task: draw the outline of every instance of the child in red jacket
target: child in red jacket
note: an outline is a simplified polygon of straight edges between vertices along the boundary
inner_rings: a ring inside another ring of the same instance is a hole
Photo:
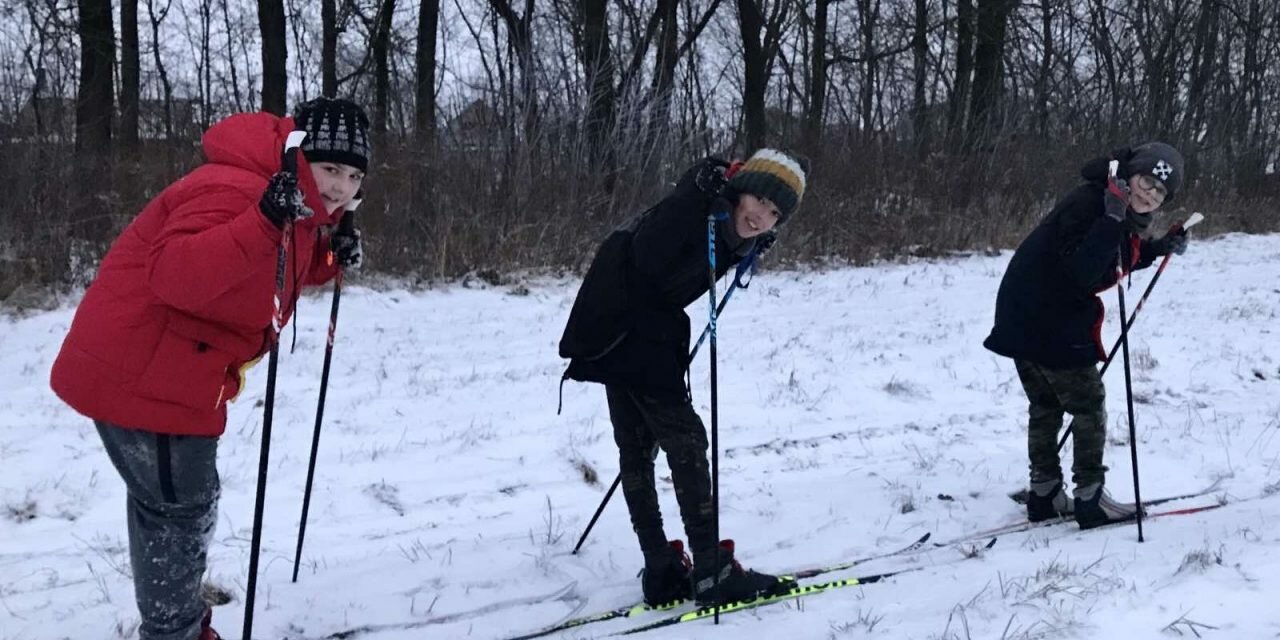
[[[285,224],[293,224],[292,242],[288,245],[282,316],[287,322],[301,287],[328,282],[341,266],[357,265],[361,252],[358,232],[343,234],[332,232],[361,187],[369,159],[368,120],[361,108],[346,100],[321,98],[301,105],[293,119],[262,113],[234,115],[213,125],[202,138],[206,162],[156,196],[114,242],[84,296],[52,370],[51,385],[59,397],[95,423],[107,453],[127,485],[130,548],[142,640],[209,640],[216,637],[199,593],[219,495],[215,448],[225,428],[226,404],[240,392],[241,373],[270,348],[278,253]],[[296,171],[281,170],[284,140],[295,128],[307,132]]]

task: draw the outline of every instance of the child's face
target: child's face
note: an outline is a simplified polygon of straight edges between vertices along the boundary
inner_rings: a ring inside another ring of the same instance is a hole
[[[1153,212],[1162,205],[1167,195],[1167,189],[1162,182],[1153,176],[1146,174],[1134,174],[1128,182],[1130,189],[1130,206],[1136,213],[1143,214]]]
[[[350,203],[360,188],[365,177],[363,172],[352,166],[344,164],[331,162],[312,162],[310,166],[321,196],[327,211],[331,214],[343,208]]]
[[[735,229],[739,237],[746,239],[752,238],[770,230],[775,226],[780,218],[780,213],[776,205],[766,198],[762,198],[749,193],[742,193],[733,214]]]

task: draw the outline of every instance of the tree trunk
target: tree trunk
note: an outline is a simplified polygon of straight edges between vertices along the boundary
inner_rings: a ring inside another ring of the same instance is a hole
[[[331,98],[336,97],[338,89],[336,60],[338,35],[336,8],[336,0],[322,0],[321,8],[322,30],[322,57],[321,61],[322,75],[322,95]],[[438,1],[430,2],[423,0],[423,6],[432,5],[438,6]]]
[[[436,99],[435,90],[436,50],[440,5],[439,0],[421,0],[419,9],[418,24],[417,50],[415,54],[416,68],[415,101],[415,134],[420,146],[430,145],[434,141],[436,132]]]
[[[287,54],[285,17],[283,0],[258,0],[258,14],[261,37],[262,61],[262,110],[282,116],[287,113]]]
[[[973,58],[974,0],[957,0],[956,57],[954,86],[948,108],[948,144],[953,147],[958,145],[964,138],[964,133],[967,122],[967,111],[973,72]]]
[[[1202,0],[1192,48],[1192,70],[1187,101],[1188,108],[1183,122],[1182,139],[1189,140],[1199,136],[1204,122],[1205,104],[1208,100],[1206,92],[1211,82],[1211,75],[1215,68],[1217,52],[1218,20],[1219,4],[1218,0]],[[1216,123],[1210,123],[1208,128],[1217,131]]]
[[[977,38],[974,53],[974,82],[966,140],[966,149],[972,151],[988,139],[990,132],[995,130],[997,108],[1002,86],[1003,55],[1009,16],[1017,0],[979,0]]]
[[[110,0],[78,0],[79,15],[80,61],[80,73],[76,106],[76,150],[80,153],[86,152],[105,155],[109,154],[111,144],[113,101],[114,31],[112,21]]]
[[[111,186],[108,160],[111,153],[113,102],[114,33],[110,0],[79,0],[80,74],[76,104],[75,164],[78,196],[73,215],[72,236],[97,241],[105,240],[111,229],[111,221],[103,197]]]
[[[749,152],[766,146],[768,131],[765,110],[765,100],[769,73],[768,64],[761,41],[762,32],[764,27],[764,18],[755,0],[737,0],[739,19],[739,28],[743,46],[744,70],[743,113],[746,146]]]
[[[1036,126],[1038,135],[1042,141],[1048,141],[1049,109],[1049,100],[1048,96],[1054,51],[1053,24],[1053,16],[1054,4],[1049,0],[1043,0],[1041,4],[1041,38],[1042,58],[1035,85],[1036,117]]]
[[[815,0],[813,22],[813,37],[810,61],[810,70],[809,93],[805,119],[805,145],[810,153],[815,153],[820,148],[826,98],[828,73],[827,62],[827,34],[829,22],[829,6],[833,0]]]
[[[489,0],[490,5],[498,14],[506,26],[510,46],[514,49],[516,61],[520,70],[520,78],[518,102],[523,108],[522,128],[526,143],[533,142],[538,118],[538,103],[536,91],[536,80],[532,48],[531,25],[534,7],[534,0],[526,0],[523,15],[517,14],[508,0]]]
[[[912,41],[913,61],[913,86],[912,119],[913,141],[917,154],[922,157],[927,150],[929,141],[929,126],[926,87],[928,56],[927,32],[929,15],[928,0],[915,0],[915,16]]]
[[[140,58],[138,34],[138,7],[137,0],[121,0],[121,23],[120,28],[121,54],[120,109],[120,137],[123,148],[131,154],[137,151],[139,139],[139,100],[140,96],[139,81]]]
[[[613,166],[610,139],[616,115],[617,98],[614,86],[614,65],[609,34],[607,0],[579,0],[578,10],[582,33],[582,62],[589,92],[586,119],[587,138],[592,159],[604,161],[607,175],[612,173]]]
[[[875,37],[878,24],[880,4],[879,0],[858,0],[860,23],[860,31],[864,69],[864,82],[861,88],[860,109],[861,129],[866,140],[870,140],[875,126],[874,121],[876,89],[878,84],[879,58],[875,49]]]
[[[375,94],[372,125],[376,148],[385,148],[386,134],[388,127],[389,95],[390,77],[388,61],[391,28],[395,5],[395,0],[383,0],[379,9],[372,46],[375,69]]]

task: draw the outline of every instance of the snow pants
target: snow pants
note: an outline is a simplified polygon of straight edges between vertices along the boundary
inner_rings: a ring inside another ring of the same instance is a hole
[[[713,558],[717,546],[707,453],[708,445],[706,430],[687,396],[674,394],[652,394],[619,385],[606,385],[606,391],[615,440],[618,446],[622,489],[641,548],[647,557],[663,553],[668,547],[656,490],[654,464],[658,449],[665,451],[689,546],[695,557]]]
[[[216,467],[217,438],[160,434],[125,428],[95,420],[99,435],[112,462],[124,481],[127,489],[127,527],[136,600],[141,617],[140,640],[195,640],[201,632],[201,623],[208,607],[201,598],[201,582],[206,566],[206,557],[216,522],[220,485]]]
[[[1107,468],[1103,463],[1106,433],[1105,388],[1098,370],[1094,365],[1069,369],[1050,369],[1025,360],[1015,360],[1016,369],[1029,401],[1028,448],[1030,463],[1030,479],[1033,484],[1062,478],[1057,439],[1063,425],[1064,413],[1071,415],[1074,448],[1073,481],[1077,488],[1104,481]]]

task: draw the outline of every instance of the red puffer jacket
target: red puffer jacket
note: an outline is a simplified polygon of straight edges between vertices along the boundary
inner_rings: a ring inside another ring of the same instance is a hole
[[[52,369],[51,384],[58,396],[83,415],[124,427],[169,434],[219,436],[225,429],[227,402],[239,392],[241,368],[269,350],[277,254],[282,235],[260,212],[257,205],[271,175],[280,168],[282,147],[294,120],[266,114],[239,114],[213,125],[202,138],[206,163],[162,191],[118,237],[101,264],[96,278],[87,290]],[[298,154],[299,183],[314,217],[297,222],[286,262],[285,319],[291,313],[296,285],[322,284],[337,274],[330,262],[328,240],[321,228],[339,221],[325,211],[309,164]]]

